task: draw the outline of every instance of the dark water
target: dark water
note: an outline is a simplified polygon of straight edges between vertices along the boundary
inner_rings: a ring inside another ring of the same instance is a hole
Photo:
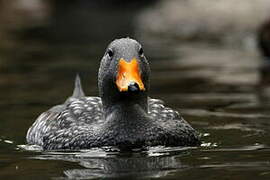
[[[63,102],[72,93],[74,77],[78,71],[81,75],[84,88],[87,95],[97,95],[97,72],[100,59],[106,46],[114,37],[125,36],[137,37],[135,33],[136,25],[132,19],[136,17],[136,13],[130,14],[130,6],[111,9],[99,9],[96,5],[93,11],[85,11],[90,6],[78,3],[63,6],[59,3],[54,5],[55,8],[49,24],[26,27],[17,26],[11,31],[2,30],[5,35],[0,47],[0,148],[0,179],[80,179],[120,178],[198,179],[270,179],[270,120],[269,101],[262,88],[259,84],[260,78],[258,70],[260,59],[254,52],[235,48],[218,47],[212,44],[203,43],[199,44],[193,43],[189,44],[178,42],[167,44],[162,39],[156,42],[145,42],[139,39],[145,46],[145,53],[151,64],[152,73],[150,97],[163,99],[167,105],[180,111],[185,119],[202,134],[203,146],[195,148],[175,148],[153,147],[147,151],[130,153],[107,152],[103,149],[96,149],[80,152],[41,152],[33,147],[26,147],[18,146],[25,144],[25,135],[27,130],[39,114],[52,106]],[[114,18],[121,18],[122,22],[112,28],[101,28],[107,25],[112,26]],[[98,27],[94,17],[100,16]],[[110,19],[105,18],[107,13],[111,15]],[[141,7],[136,5],[138,14]]]

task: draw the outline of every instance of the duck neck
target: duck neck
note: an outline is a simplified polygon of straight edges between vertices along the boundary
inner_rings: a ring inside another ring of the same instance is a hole
[[[112,101],[106,101],[102,100],[103,102],[103,106],[105,114],[105,118],[111,118],[112,114],[116,120],[135,119],[141,119],[140,117],[143,115],[147,114],[148,110],[148,98],[146,93],[142,93],[144,94],[136,94],[133,96],[131,96],[127,94],[122,94],[117,98]]]

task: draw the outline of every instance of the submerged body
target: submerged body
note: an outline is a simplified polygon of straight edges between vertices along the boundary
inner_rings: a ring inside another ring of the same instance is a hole
[[[146,146],[155,146],[159,145],[168,146],[195,146],[200,144],[197,132],[182,118],[178,112],[164,106],[163,101],[149,98],[147,94],[149,88],[148,77],[150,71],[148,63],[144,56],[141,52],[140,45],[137,41],[127,38],[117,40],[110,44],[101,62],[101,66],[99,72],[99,85],[100,97],[88,97],[84,95],[81,85],[79,77],[76,78],[74,93],[64,104],[56,106],[41,114],[33,125],[29,128],[26,139],[29,144],[37,144],[48,150],[57,149],[86,149],[94,147],[113,146],[123,149],[127,149],[140,148]],[[119,62],[124,61],[124,58],[129,61],[120,64]]]

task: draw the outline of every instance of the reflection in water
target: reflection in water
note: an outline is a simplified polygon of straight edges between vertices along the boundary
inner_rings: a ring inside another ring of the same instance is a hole
[[[64,174],[70,178],[86,178],[107,177],[121,177],[125,176],[132,177],[142,177],[140,178],[147,177],[163,177],[168,175],[168,173],[172,172],[177,169],[186,168],[180,164],[182,163],[176,161],[174,157],[166,156],[164,157],[150,157],[144,158],[146,157],[138,158],[123,158],[115,157],[117,158],[96,159],[80,161],[80,165],[88,169],[73,169],[64,171]]]
[[[220,175],[219,171],[230,171],[230,170],[242,172],[244,178],[247,174],[245,172],[246,168],[250,168],[254,171],[268,171],[270,167],[268,160],[264,158],[267,157],[269,152],[269,147],[262,144],[255,144],[250,146],[220,147],[211,145],[209,146],[206,145],[200,148],[197,148],[191,151],[189,148],[184,149],[178,148],[167,148],[159,147],[140,153],[129,153],[107,152],[98,148],[90,150],[77,152],[44,152],[40,155],[31,156],[30,159],[44,160],[56,162],[71,162],[72,166],[69,165],[62,169],[65,177],[57,176],[56,179],[84,179],[107,178],[173,178],[182,177],[185,179],[197,179],[202,169],[210,169],[212,173],[216,172],[215,176]],[[263,159],[258,159],[253,153],[259,151]],[[189,171],[198,173],[188,173]],[[174,175],[178,173],[178,177]],[[203,175],[207,175],[204,172]]]
[[[161,148],[159,147],[149,151],[142,153],[131,153],[127,154],[119,153],[108,153],[100,149],[95,149],[87,151],[69,153],[67,152],[52,152],[44,153],[40,155],[32,157],[33,159],[48,160],[62,160],[72,162],[77,162],[83,168],[70,169],[64,170],[64,174],[69,178],[76,178],[89,179],[101,177],[105,178],[128,177],[146,177],[151,178],[164,177],[173,172],[188,168],[188,166],[182,164],[179,158],[183,153],[183,149],[180,148],[181,150],[173,148],[172,149],[166,148]]]

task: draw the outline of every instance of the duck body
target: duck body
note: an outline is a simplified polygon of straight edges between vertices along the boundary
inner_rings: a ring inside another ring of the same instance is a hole
[[[85,96],[81,85],[79,76],[77,76],[75,83],[75,88],[72,96],[68,98],[64,104],[56,106],[41,114],[29,129],[26,138],[28,143],[42,146],[45,150],[56,150],[67,149],[72,150],[87,149],[95,147],[112,146],[125,150],[140,148],[147,146],[155,146],[159,145],[166,146],[196,146],[200,144],[198,133],[182,118],[178,112],[164,106],[163,101],[149,98],[147,92],[149,88],[148,81],[148,75],[149,71],[147,62],[141,62],[145,60],[139,60],[138,66],[131,58],[124,57],[130,60],[128,66],[134,62],[134,73],[129,70],[125,70],[123,77],[119,76],[120,68],[120,61],[116,61],[116,68],[109,70],[113,65],[107,66],[106,52],[101,63],[99,74],[99,85],[100,97],[89,97]],[[119,47],[123,43],[130,56],[135,57],[129,50],[139,45],[137,41],[128,38],[124,38],[110,44],[109,48]],[[128,71],[135,74],[130,77],[133,80],[130,82],[123,78],[129,77]],[[115,85],[113,83],[118,81],[122,83]],[[125,56],[123,52],[120,51],[120,55]],[[140,72],[136,71],[140,66]],[[115,52],[119,51],[120,50],[114,49]],[[142,67],[145,63],[147,67]],[[127,81],[127,87],[124,86]]]
[[[129,149],[147,146],[155,146],[159,145],[170,146],[194,146],[199,145],[198,133],[180,116],[178,112],[164,106],[163,102],[161,100],[149,98],[148,103],[149,112],[147,114],[141,113],[141,117],[137,119],[131,119],[127,123],[125,118],[120,118],[120,115],[125,116],[116,107],[111,116],[116,116],[120,119],[113,121],[104,118],[104,113],[102,109],[102,100],[98,97],[82,97],[76,98],[70,97],[63,105],[57,106],[41,114],[40,116],[29,130],[27,136],[27,140],[29,144],[36,144],[41,146],[45,149],[88,149],[93,147],[112,146],[120,147],[122,149]],[[126,112],[126,115],[130,117],[132,112]],[[135,106],[136,111],[140,111]]]

